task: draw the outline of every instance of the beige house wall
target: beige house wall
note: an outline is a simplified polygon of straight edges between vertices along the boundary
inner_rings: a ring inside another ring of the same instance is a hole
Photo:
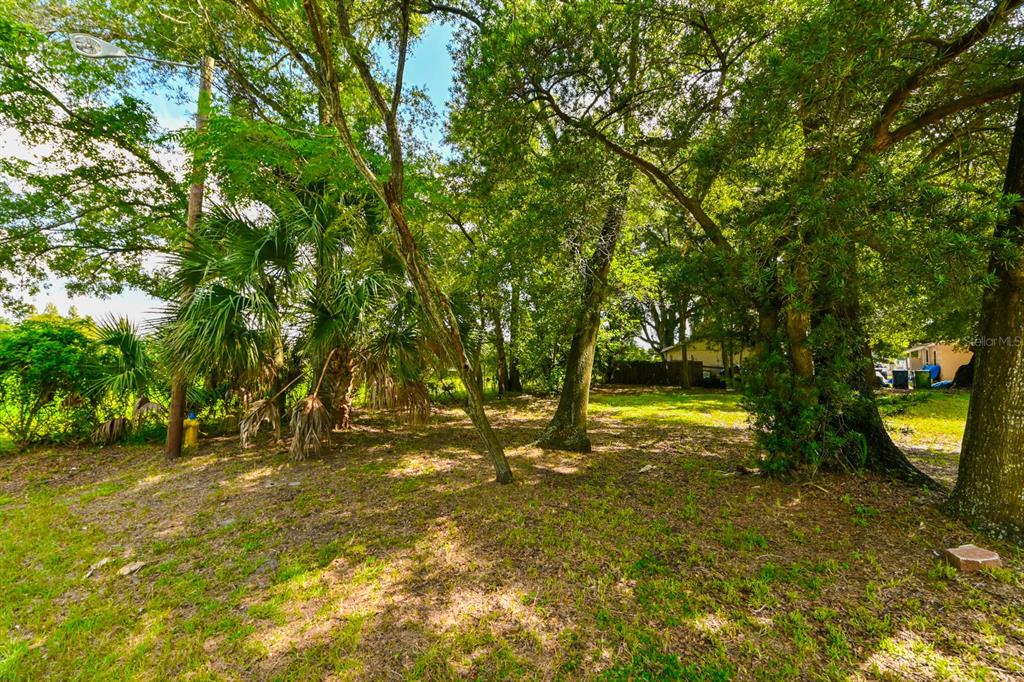
[[[907,351],[908,368],[912,370],[920,369],[926,364],[936,364],[940,366],[940,380],[952,380],[958,368],[963,365],[969,363],[973,354],[970,350],[949,344],[933,343],[915,347]]]
[[[709,341],[701,340],[694,340],[687,343],[687,354],[688,360],[701,362],[705,367],[722,367],[722,353],[720,345]],[[678,345],[665,352],[666,359],[670,361],[683,361],[683,355],[682,348]],[[752,352],[751,348],[741,347],[733,351],[734,362],[742,366],[744,357]]]

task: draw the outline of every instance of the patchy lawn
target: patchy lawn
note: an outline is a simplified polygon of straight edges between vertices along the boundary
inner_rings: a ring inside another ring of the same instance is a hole
[[[887,426],[895,441],[909,452],[921,467],[934,477],[950,486],[955,482],[957,464],[964,431],[970,395],[969,391],[935,389],[906,392],[884,391],[880,399],[880,408]]]
[[[293,463],[273,445],[241,453],[235,440],[205,441],[200,455],[167,465],[155,446],[34,452],[0,459],[0,680],[149,679],[536,679],[673,680],[1020,679],[1024,674],[1024,585],[1020,550],[983,538],[940,514],[930,494],[872,477],[823,476],[802,484],[741,475],[736,465],[749,459],[753,447],[733,393],[602,391],[595,396],[592,455],[543,452],[532,446],[553,403],[524,397],[496,404],[491,409],[518,478],[514,486],[496,486],[467,418],[444,410],[427,427],[404,427],[380,415],[360,415],[361,427],[338,438],[336,450],[319,459]],[[959,576],[934,559],[932,550],[975,540],[1002,553],[1007,569]],[[139,560],[147,563],[127,577],[117,573]]]

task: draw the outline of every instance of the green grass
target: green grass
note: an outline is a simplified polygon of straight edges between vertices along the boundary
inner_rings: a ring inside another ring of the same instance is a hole
[[[76,451],[74,473],[60,450],[16,454],[0,489],[0,680],[267,679],[271,680],[404,678],[411,680],[686,680],[895,679],[1024,674],[1024,657],[1014,645],[1024,621],[1024,589],[1018,549],[986,539],[1005,559],[1005,568],[964,577],[932,559],[929,549],[951,542],[983,541],[917,499],[918,491],[864,476],[821,475],[811,484],[735,474],[751,448],[737,394],[721,391],[595,394],[595,452],[582,457],[523,446],[544,423],[549,402],[503,401],[491,408],[516,474],[517,484],[497,487],[480,453],[451,455],[452,445],[476,442],[470,423],[453,409],[432,425],[410,429],[384,421],[339,437],[335,452],[299,463],[258,449],[241,454],[234,443],[204,444],[207,453],[169,465],[155,446]],[[149,562],[132,577],[117,576],[118,569],[135,559]],[[86,569],[104,556],[113,560],[87,579]]]
[[[619,419],[655,421],[676,425],[710,426],[733,428],[740,428],[747,423],[747,415],[740,404],[742,396],[739,392],[733,391],[693,389],[689,391],[672,391],[613,393],[596,393],[591,396],[590,408],[594,413],[612,415]]]
[[[591,396],[591,410],[596,414],[609,415],[627,421],[643,421],[662,424],[743,428],[747,422],[747,415],[741,406],[741,393],[734,391],[693,389],[688,391],[657,391],[597,392]],[[889,430],[897,440],[903,444],[950,453],[959,452],[970,396],[969,392],[941,390],[922,390],[908,393],[886,392],[879,397],[879,405]]]
[[[946,452],[958,452],[962,439],[970,397],[970,392],[934,389],[916,391],[908,393],[886,393],[879,400],[883,417],[891,433],[900,443]]]

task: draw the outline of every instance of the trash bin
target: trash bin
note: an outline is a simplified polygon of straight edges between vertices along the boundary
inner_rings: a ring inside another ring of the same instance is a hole
[[[905,390],[909,389],[909,371],[904,369],[893,369],[892,387],[895,389],[901,389]]]
[[[914,385],[916,389],[922,389],[931,388],[932,384],[932,374],[930,370],[925,369],[921,370],[914,371]]]

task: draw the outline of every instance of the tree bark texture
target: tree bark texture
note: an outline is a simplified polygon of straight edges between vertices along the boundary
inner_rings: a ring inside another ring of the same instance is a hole
[[[432,333],[443,345],[448,358],[456,367],[467,392],[466,411],[482,440],[496,473],[496,480],[500,483],[510,483],[513,479],[512,473],[501,444],[488,419],[483,404],[483,393],[476,373],[467,354],[454,312],[447,298],[436,284],[423,259],[399,202],[389,195],[387,203],[395,229],[400,253],[410,280],[417,292],[428,324]]]
[[[508,391],[512,393],[521,393],[523,389],[522,380],[519,366],[520,318],[521,313],[518,286],[513,285],[512,290],[509,323],[508,368]]]
[[[566,362],[565,377],[556,411],[537,444],[544,448],[581,452],[590,452],[591,444],[587,431],[587,416],[597,338],[600,326],[602,306],[607,296],[607,279],[624,222],[629,188],[633,173],[632,167],[620,167],[617,179],[617,188],[605,213],[597,246],[589,262],[585,280],[583,301],[575,326]]]
[[[503,396],[508,392],[509,380],[509,370],[505,346],[504,331],[501,318],[501,310],[499,306],[493,306],[491,309],[497,365],[497,388],[499,396]]]
[[[1017,538],[1024,537],[1024,255],[1024,201],[1017,201],[1006,220],[998,225],[988,268],[996,283],[983,297],[979,339],[975,349],[973,386],[956,485],[950,502],[953,511],[964,518]],[[1024,196],[1024,100],[1021,96],[1005,177],[1004,194]]]
[[[352,391],[355,365],[355,361],[350,348],[338,347],[329,361],[324,382],[319,395],[330,412],[333,429],[347,430],[351,428],[352,406]]]

